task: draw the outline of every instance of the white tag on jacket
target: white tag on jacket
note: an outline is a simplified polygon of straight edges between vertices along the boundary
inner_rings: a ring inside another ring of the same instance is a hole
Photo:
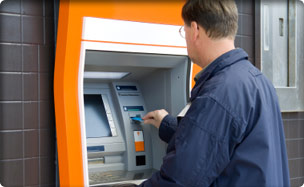
[[[177,116],[178,117],[184,117],[187,112],[189,109],[191,105],[191,103],[188,103]]]

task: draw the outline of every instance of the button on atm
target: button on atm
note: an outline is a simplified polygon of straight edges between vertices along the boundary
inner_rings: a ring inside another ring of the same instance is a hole
[[[144,140],[143,131],[134,131],[134,137],[135,151],[138,152],[144,152],[145,150],[144,144]]]

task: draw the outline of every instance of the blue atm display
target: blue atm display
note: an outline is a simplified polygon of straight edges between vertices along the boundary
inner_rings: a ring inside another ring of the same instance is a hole
[[[110,128],[105,109],[101,95],[84,95],[85,116],[86,130],[86,137],[89,138],[110,137],[112,136]]]

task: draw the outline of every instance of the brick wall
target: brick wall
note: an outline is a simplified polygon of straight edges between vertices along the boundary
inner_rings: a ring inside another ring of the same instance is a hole
[[[298,187],[304,184],[304,112],[294,112],[292,113],[284,113],[282,114],[283,118],[285,135],[286,140],[286,144],[288,155],[289,168],[291,181],[291,186],[296,186]]]
[[[54,186],[55,182],[55,146],[54,115],[52,83],[53,81],[54,57],[54,14],[53,1],[45,0],[5,0],[0,6],[0,183],[5,186]]]
[[[255,58],[255,8],[254,6],[255,4],[253,0],[236,0],[236,2],[238,9],[239,15],[238,26],[238,30],[237,35],[235,39],[235,46],[238,47],[242,48],[248,53],[249,57],[249,61],[255,64],[256,59]]]

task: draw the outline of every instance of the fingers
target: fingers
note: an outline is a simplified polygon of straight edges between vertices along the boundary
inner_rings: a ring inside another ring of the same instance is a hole
[[[145,124],[151,124],[155,126],[156,121],[155,118],[155,111],[153,111],[148,113],[141,119],[145,120],[142,122]]]
[[[154,123],[155,125],[155,120],[151,119],[147,119],[142,122],[145,124],[151,124],[155,126]]]
[[[157,110],[147,113],[142,119],[144,120],[144,124],[151,124],[157,128],[159,128],[159,127],[161,123],[161,122],[166,115],[168,115],[168,112],[166,110],[162,109],[161,110]]]
[[[152,119],[154,118],[154,115],[155,111],[153,111],[148,113],[143,117],[142,118],[143,120]]]

